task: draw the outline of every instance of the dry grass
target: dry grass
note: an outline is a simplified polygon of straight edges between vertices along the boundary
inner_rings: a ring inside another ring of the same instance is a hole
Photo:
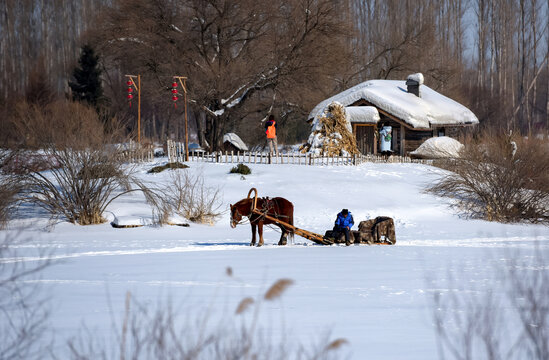
[[[175,312],[170,301],[160,303],[155,309],[143,304],[128,294],[119,328],[114,328],[110,338],[116,339],[117,343],[106,345],[98,341],[97,335],[87,333],[69,341],[70,358],[75,360],[100,359],[164,359],[171,360],[219,359],[272,360],[300,359],[323,360],[341,358],[348,342],[344,339],[331,340],[328,336],[324,336],[319,343],[306,347],[289,338],[278,341],[266,336],[269,332],[269,324],[259,324],[261,302],[249,297],[243,298],[234,314],[225,313],[225,317],[213,325],[210,312],[200,314],[194,309],[189,309],[193,316],[182,317]],[[284,290],[292,281],[288,279],[279,279],[267,292],[276,287],[273,299],[281,297]],[[249,315],[246,311],[255,306],[255,311]]]
[[[38,260],[29,263],[22,260],[18,249],[25,247],[29,249],[29,241],[16,236],[3,234],[0,238],[0,353],[0,360],[43,359],[48,352],[49,345],[47,335],[49,311],[47,297],[36,282],[41,271],[52,265],[51,254],[38,250],[36,256]]]
[[[239,314],[243,313],[248,309],[249,309],[254,302],[254,299],[250,297],[245,297],[247,298],[242,299],[237,308],[235,312],[235,314]]]
[[[167,202],[177,213],[193,222],[202,223],[213,224],[221,214],[220,209],[222,205],[220,197],[220,189],[216,187],[211,187],[206,185],[204,175],[201,173],[194,174],[184,168],[183,170],[176,170],[170,173],[170,181],[167,188],[164,192],[164,196]]]
[[[269,300],[273,300],[281,297],[286,290],[290,286],[294,284],[294,281],[290,279],[280,279],[274,283],[268,290],[264,295],[264,299]]]
[[[547,269],[547,254],[545,246],[540,242],[532,254],[525,255],[522,251],[515,250],[507,252],[507,259],[492,261],[490,272],[494,272],[494,278],[489,281],[465,282],[457,278],[464,269],[448,269],[448,274],[442,279],[429,284],[430,288],[440,289],[433,292],[432,299],[432,310],[440,358],[449,359],[549,359],[549,273]],[[486,259],[482,259],[482,268],[486,267],[487,263]],[[471,266],[468,260],[467,269]]]

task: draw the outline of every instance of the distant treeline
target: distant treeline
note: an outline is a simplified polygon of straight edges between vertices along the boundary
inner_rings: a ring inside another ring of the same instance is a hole
[[[180,140],[183,136],[183,98],[178,99],[176,108],[171,98],[172,76],[188,76],[188,117],[192,133],[202,145],[217,148],[225,132],[237,132],[250,146],[263,142],[262,120],[272,112],[279,121],[280,142],[299,142],[308,135],[307,114],[318,102],[357,83],[370,79],[404,79],[409,73],[422,72],[425,76],[425,84],[471,108],[485,126],[493,126],[526,134],[546,131],[549,126],[549,0],[274,0],[270,2],[217,0],[54,0],[50,1],[4,0],[0,6],[0,101],[4,123],[14,103],[35,98],[37,92],[45,91],[58,98],[73,98],[68,85],[84,45],[92,47],[100,60],[105,99],[102,116],[115,117],[125,122],[129,131],[135,132],[136,105],[130,108],[126,100],[126,74],[140,74],[142,79],[142,136],[162,140],[168,137]]]

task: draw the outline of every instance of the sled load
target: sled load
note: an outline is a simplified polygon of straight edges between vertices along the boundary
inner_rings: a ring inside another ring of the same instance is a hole
[[[350,237],[351,243],[359,244],[380,245],[393,245],[396,243],[395,228],[393,219],[385,216],[380,216],[372,219],[359,222],[358,231],[350,231]],[[336,233],[331,230],[327,230],[324,236],[325,239],[330,239],[334,243],[345,243],[345,235],[342,233]]]

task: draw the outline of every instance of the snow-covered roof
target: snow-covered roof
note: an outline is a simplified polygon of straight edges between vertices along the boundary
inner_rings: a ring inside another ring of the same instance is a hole
[[[314,108],[309,115],[310,120],[320,115],[327,105],[336,101],[347,107],[354,104],[360,100],[365,100],[380,109],[402,120],[414,128],[427,129],[434,125],[445,125],[478,124],[478,119],[469,109],[455,101],[433,90],[425,85],[421,85],[421,98],[407,92],[406,82],[399,80],[370,80],[357,85],[323,101]]]
[[[243,151],[248,151],[248,148],[245,143],[241,140],[239,136],[234,133],[226,133],[223,137],[223,143],[228,142],[230,143],[237,148]]]
[[[375,107],[371,106],[347,106],[345,109],[348,120],[352,123],[367,123],[376,124],[380,119],[379,112]]]

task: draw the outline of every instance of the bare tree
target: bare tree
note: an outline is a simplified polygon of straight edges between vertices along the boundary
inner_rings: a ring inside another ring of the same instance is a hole
[[[277,106],[286,103],[300,104],[294,96],[302,91],[326,87],[325,83],[332,83],[335,66],[346,62],[345,39],[345,24],[339,16],[333,1],[325,0],[318,1],[302,0],[261,3],[249,0],[236,3],[228,1],[193,1],[184,3],[167,1],[147,2],[123,1],[108,11],[97,38],[98,49],[107,56],[110,67],[119,67],[143,74],[155,85],[149,87],[158,99],[161,95],[169,102],[167,87],[173,74],[182,74],[189,77],[190,101],[196,111],[205,113],[205,126],[199,129],[213,150],[221,145],[222,135],[241,119],[250,118],[256,122],[256,129],[261,129],[260,121]],[[134,19],[141,19],[138,25]]]

